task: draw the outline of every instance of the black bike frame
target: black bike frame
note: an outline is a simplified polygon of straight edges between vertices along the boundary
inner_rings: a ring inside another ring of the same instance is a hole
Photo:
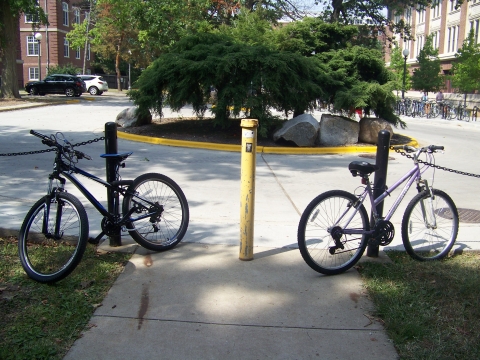
[[[79,174],[87,178],[103,185],[107,188],[109,188],[119,192],[125,197],[126,190],[122,189],[121,186],[131,185],[134,180],[129,180],[115,181],[110,183],[99,178],[71,164],[68,164],[60,158],[61,154],[57,154],[57,156],[54,167],[54,172],[49,177],[48,196],[53,192],[53,179],[58,179],[61,184],[61,188],[64,189],[65,181],[60,175],[62,175],[75,185],[75,186],[97,210],[102,215],[115,223],[123,223],[126,219],[126,218],[131,216],[131,213],[124,214],[123,218],[119,221],[115,218],[115,214],[110,213],[86,188],[73,174]],[[135,222],[151,216],[155,213],[148,213],[138,217],[129,219],[130,222]],[[144,198],[132,193],[131,195],[145,202],[152,206],[156,205]]]

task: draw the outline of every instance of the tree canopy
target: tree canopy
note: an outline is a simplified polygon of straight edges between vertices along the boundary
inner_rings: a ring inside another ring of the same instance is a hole
[[[159,115],[166,104],[177,110],[189,103],[201,117],[206,110],[211,88],[216,88],[217,98],[213,111],[217,124],[228,127],[230,114],[238,115],[242,108],[250,110],[250,115],[260,120],[259,133],[264,136],[269,132],[272,122],[271,109],[299,114],[312,109],[317,99],[331,100],[339,110],[360,107],[370,109],[395,125],[400,120],[393,113],[393,85],[390,71],[386,68],[381,54],[378,50],[348,45],[347,37],[354,33],[355,27],[346,29],[330,24],[325,24],[319,19],[305,19],[305,24],[295,23],[285,31],[289,36],[265,36],[261,44],[256,44],[248,34],[257,31],[247,27],[237,26],[247,33],[244,37],[240,31],[233,37],[223,34],[205,33],[186,37],[175,44],[170,51],[162,55],[143,72],[136,84],[137,89],[129,93],[143,112],[153,108]],[[316,38],[312,38],[311,32],[302,30],[313,27],[317,29]],[[238,40],[246,38],[246,43]]]
[[[419,66],[413,74],[412,79],[412,84],[413,88],[426,92],[438,91],[444,84],[444,79],[440,72],[441,68],[440,61],[438,57],[438,49],[433,49],[433,43],[432,36],[427,36],[423,49],[419,53],[417,60]]]
[[[390,68],[394,75],[394,88],[397,92],[398,97],[398,91],[401,91],[403,88],[403,80],[405,75],[405,92],[411,88],[411,76],[409,70],[408,70],[410,66],[407,63],[406,68],[406,73],[405,70],[405,60],[402,53],[401,48],[397,46],[393,48],[391,55]]]
[[[476,90],[480,90],[480,44],[475,43],[474,33],[472,28],[467,38],[463,43],[461,48],[456,55],[456,60],[453,64],[452,70],[453,74],[451,78],[452,80],[452,86],[460,92],[465,94],[474,92]]]
[[[146,111],[153,108],[160,115],[165,102],[175,111],[191,103],[198,116],[203,116],[207,108],[207,104],[212,88],[217,91],[217,99],[213,111],[217,125],[229,126],[230,114],[237,115],[244,109],[249,109],[250,115],[260,120],[259,134],[266,136],[273,119],[270,113],[270,107],[286,112],[311,108],[315,100],[322,95],[322,90],[318,85],[321,75],[316,70],[315,62],[298,54],[277,52],[261,45],[252,46],[235,42],[226,36],[211,34],[201,34],[183,38],[171,50],[154,61],[142,74],[137,82],[138,89],[133,90],[129,93],[141,110]]]

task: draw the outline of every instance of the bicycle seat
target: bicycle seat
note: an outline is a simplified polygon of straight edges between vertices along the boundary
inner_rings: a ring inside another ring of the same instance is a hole
[[[353,177],[360,176],[367,176],[380,168],[377,165],[371,164],[367,162],[363,161],[354,161],[349,164],[349,169]]]
[[[100,157],[105,158],[115,158],[119,160],[120,161],[122,161],[128,158],[134,152],[126,152],[128,153],[112,154],[101,154]]]

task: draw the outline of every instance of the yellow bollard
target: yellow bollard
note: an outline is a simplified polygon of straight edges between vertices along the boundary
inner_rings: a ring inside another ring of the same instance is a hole
[[[257,134],[258,120],[252,119],[245,119],[241,121],[242,133],[241,166],[241,188],[240,211],[240,251],[239,260],[253,260],[254,217],[255,187],[256,150],[257,142]]]

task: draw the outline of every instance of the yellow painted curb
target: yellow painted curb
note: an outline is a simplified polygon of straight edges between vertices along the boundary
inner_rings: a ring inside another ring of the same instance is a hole
[[[211,150],[237,152],[241,152],[241,145],[235,145],[200,142],[168,139],[152,137],[127,133],[118,131],[117,134],[118,138],[127,140],[160,145],[182,147],[204,149]],[[354,153],[373,153],[377,151],[377,146],[371,146],[328,147],[273,147],[257,146],[257,153],[282,154],[307,154],[331,154]],[[415,140],[412,140],[408,145],[417,147],[419,143]]]

